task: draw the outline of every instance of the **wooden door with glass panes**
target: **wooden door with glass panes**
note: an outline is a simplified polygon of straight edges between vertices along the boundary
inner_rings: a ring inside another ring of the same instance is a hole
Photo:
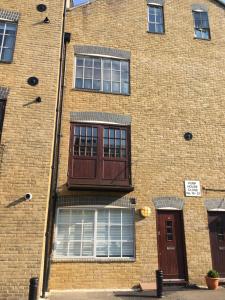
[[[175,279],[186,280],[186,263],[184,243],[184,234],[182,214],[180,211],[171,211],[157,210],[157,225],[158,247],[158,252],[159,268],[163,271],[163,275],[165,279]]]
[[[212,267],[219,272],[221,278],[225,278],[225,212],[209,212],[208,214],[209,230],[211,248],[212,262]]]

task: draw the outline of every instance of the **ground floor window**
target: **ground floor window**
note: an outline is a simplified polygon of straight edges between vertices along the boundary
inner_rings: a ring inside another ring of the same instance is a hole
[[[57,214],[55,243],[54,248],[54,257],[59,258],[85,258],[89,257],[98,258],[130,258],[134,257],[134,213],[133,209],[121,209],[115,208],[111,209],[88,209],[66,208],[59,208]]]

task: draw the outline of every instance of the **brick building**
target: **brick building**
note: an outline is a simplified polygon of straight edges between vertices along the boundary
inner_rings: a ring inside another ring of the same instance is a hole
[[[134,0],[130,1],[98,0],[78,5],[68,3],[64,29],[62,0],[52,6],[49,0],[46,12],[37,12],[34,0],[28,6],[9,5],[3,1],[3,10],[15,11],[18,26],[13,63],[0,65],[5,76],[1,80],[1,90],[7,99],[2,139],[1,186],[2,195],[1,234],[5,242],[1,249],[4,259],[1,287],[3,298],[26,295],[29,278],[35,275],[40,278],[40,289],[44,272],[44,289],[105,288],[132,288],[142,281],[153,281],[157,268],[163,268],[166,281],[202,283],[207,270],[213,267],[219,270],[221,278],[225,277],[225,252],[224,231],[225,223],[224,136],[223,97],[225,90],[223,82],[225,66],[223,33],[225,28],[223,1],[207,1]],[[27,85],[26,79],[34,75],[40,79],[36,87]],[[18,199],[28,192],[32,193],[33,199],[29,202]],[[69,44],[61,43],[62,28],[68,33],[65,37]],[[27,105],[30,99],[43,98],[43,102]],[[51,22],[38,24],[47,16]],[[49,233],[46,245],[44,241],[45,232]],[[60,66],[60,48],[63,62]],[[19,79],[14,76],[20,71]],[[17,275],[12,278],[12,270]],[[55,113],[58,98],[58,109]]]

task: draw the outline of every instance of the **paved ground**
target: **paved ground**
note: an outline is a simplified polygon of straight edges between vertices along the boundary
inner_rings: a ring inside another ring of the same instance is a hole
[[[48,299],[53,300],[139,300],[156,299],[156,292],[121,292],[117,291],[113,292],[101,292],[103,291],[98,292],[94,291],[95,292],[83,292],[85,291],[77,292],[66,291],[68,292],[54,292],[50,293]],[[205,289],[195,289],[179,288],[179,290],[170,289],[169,291],[167,287],[167,289],[164,293],[165,297],[163,298],[166,300],[219,300],[225,300],[225,288],[221,287],[218,290],[212,291]]]

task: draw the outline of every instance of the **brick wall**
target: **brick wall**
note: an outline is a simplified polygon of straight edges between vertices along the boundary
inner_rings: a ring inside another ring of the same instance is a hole
[[[43,264],[44,237],[48,204],[54,131],[55,113],[57,94],[61,33],[63,5],[63,0],[45,1],[48,11],[41,13],[37,11],[36,7],[39,2],[33,0],[27,1],[13,1],[1,0],[0,9],[18,12],[20,13],[13,62],[9,64],[0,62],[0,86],[8,87],[10,90],[7,102],[0,153],[1,158],[0,165],[0,192],[1,196],[0,205],[0,257],[1,263],[0,286],[0,299],[27,299],[29,280],[32,276],[38,276],[41,284]],[[27,79],[31,76],[39,77],[39,84],[34,87],[27,85]],[[26,192],[30,192],[34,195],[32,201],[24,202],[22,198]],[[31,103],[38,95],[44,100],[40,103]],[[50,18],[51,24],[41,23],[46,16]]]

